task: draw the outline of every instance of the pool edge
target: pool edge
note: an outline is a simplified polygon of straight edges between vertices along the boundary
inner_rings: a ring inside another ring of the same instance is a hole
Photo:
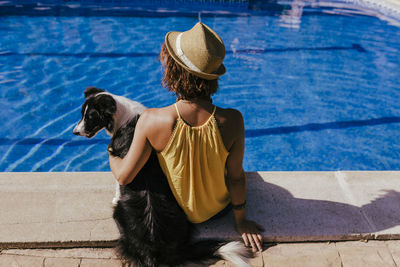
[[[400,199],[400,171],[347,171],[329,172],[313,171],[311,172],[248,172],[248,217],[263,225],[267,230],[264,234],[265,242],[345,241],[353,240],[400,240],[400,207],[395,205]],[[80,172],[56,173],[0,173],[1,207],[3,215],[0,219],[0,248],[32,248],[113,247],[118,236],[118,232],[112,219],[112,207],[111,203],[115,186],[111,172]],[[229,240],[238,239],[239,235],[234,231],[232,214],[228,214],[225,218],[199,225],[199,238],[220,238]]]

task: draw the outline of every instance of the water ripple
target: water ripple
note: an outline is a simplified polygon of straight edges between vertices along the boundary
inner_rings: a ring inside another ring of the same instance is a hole
[[[46,139],[38,144],[34,145],[29,151],[27,154],[20,158],[16,161],[9,165],[7,169],[6,168],[6,172],[11,172],[27,159],[34,155],[41,147],[42,143],[46,142],[48,140]],[[66,128],[64,131],[54,137],[56,137],[61,136],[67,132],[69,132],[73,130],[74,124]],[[39,130],[38,134],[40,132]]]
[[[81,153],[75,156],[74,156],[66,161],[67,162],[65,167],[64,170],[65,171],[70,171],[70,168],[73,162],[81,158],[84,158],[95,145],[89,145],[84,151],[80,152]],[[57,166],[53,167],[56,168]],[[64,165],[64,162],[63,163]]]
[[[81,107],[78,107],[66,113],[48,122],[35,131],[34,133],[26,137],[27,138],[32,138],[40,134],[41,132],[42,131],[56,122],[61,120],[70,115],[81,109]],[[6,169],[9,171],[13,170],[15,167],[26,159],[29,154],[29,156],[31,155],[38,150],[41,144],[45,142],[47,139],[42,141],[38,144],[39,146],[37,146],[33,147],[29,153],[15,162],[10,166]],[[18,143],[23,140],[18,140],[10,146],[8,150],[4,154],[0,161],[0,162],[4,162],[8,157]],[[69,126],[70,129],[67,131],[70,131],[73,127],[73,125]],[[55,137],[60,136],[65,132],[64,130],[64,132],[55,136]]]
[[[32,172],[36,171],[42,166],[54,158],[59,154],[60,154],[65,146],[71,142],[66,142],[58,147],[55,152],[54,152],[49,156],[40,161],[35,163],[31,170]]]
[[[83,166],[84,166],[90,162],[100,162],[102,158],[103,160],[106,153],[106,151],[104,154],[100,154],[96,156],[91,155],[91,157],[89,157],[85,160],[81,162],[82,163],[76,165],[74,169],[71,171],[76,171],[81,170]]]

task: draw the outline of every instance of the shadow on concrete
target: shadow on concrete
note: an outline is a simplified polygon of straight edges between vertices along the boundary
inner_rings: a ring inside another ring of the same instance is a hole
[[[400,210],[398,206],[400,202],[400,192],[393,190],[384,191],[383,195],[360,207],[354,205],[332,201],[296,198],[289,191],[282,187],[264,181],[262,177],[257,173],[251,173],[251,178],[248,184],[248,196],[250,205],[247,210],[249,217],[262,224],[266,228],[265,236],[273,236],[280,237],[285,236],[296,239],[295,237],[304,237],[304,240],[295,240],[297,241],[318,240],[324,240],[324,237],[334,237],[326,240],[344,240],[351,236],[359,234],[367,234],[388,229],[400,225]]]

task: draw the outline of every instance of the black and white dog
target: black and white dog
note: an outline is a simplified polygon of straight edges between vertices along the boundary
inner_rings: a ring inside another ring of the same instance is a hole
[[[241,242],[236,241],[227,243],[219,240],[212,240],[192,241],[192,235],[194,228],[193,224],[188,221],[186,215],[177,203],[170,189],[166,178],[161,169],[156,155],[153,150],[148,161],[132,182],[125,186],[117,186],[116,195],[113,200],[114,208],[113,216],[120,233],[117,249],[122,257],[138,266],[158,266],[162,265],[175,266],[188,261],[199,261],[212,258],[222,258],[230,261],[238,266],[249,266],[248,259],[251,255]],[[139,116],[146,108],[141,104],[121,96],[114,95],[95,87],[88,87],[84,92],[86,100],[82,106],[82,117],[73,131],[74,134],[91,138],[104,128],[111,137],[110,147],[113,155],[123,158],[127,153],[133,138],[134,130]]]

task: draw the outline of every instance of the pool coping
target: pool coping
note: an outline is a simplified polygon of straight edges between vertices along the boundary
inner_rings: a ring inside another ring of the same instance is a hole
[[[338,171],[336,172],[253,172],[245,173],[248,179],[247,208],[248,218],[260,223],[267,231],[262,234],[266,242],[347,241],[352,240],[400,240],[400,205],[395,204],[400,202],[400,171]],[[0,205],[2,213],[0,220],[0,248],[59,248],[82,247],[113,247],[118,237],[118,231],[112,219],[112,201],[115,185],[111,172],[16,173],[0,173]],[[229,240],[239,239],[239,235],[234,231],[232,212],[223,218],[198,225],[198,238],[217,238]]]

